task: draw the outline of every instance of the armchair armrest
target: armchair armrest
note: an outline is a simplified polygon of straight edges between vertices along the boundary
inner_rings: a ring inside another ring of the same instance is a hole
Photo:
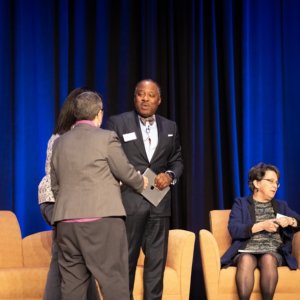
[[[193,257],[195,240],[195,234],[189,231],[177,229],[169,230],[169,237],[168,252],[166,266],[167,266],[175,270],[179,276],[182,299],[188,300],[189,298],[190,291],[191,273]]]
[[[25,267],[49,267],[51,258],[52,234],[52,229],[47,231],[43,231],[36,233],[30,235],[23,238],[22,242],[23,248],[23,258]]]
[[[206,291],[207,299],[217,299],[218,287],[219,278],[221,269],[220,255],[218,246],[216,241],[214,237],[210,231],[203,229],[199,231],[199,238],[201,257],[202,266]]]
[[[296,233],[295,233],[293,238],[292,245],[292,255],[296,258],[298,266],[298,269],[300,269],[300,231]]]

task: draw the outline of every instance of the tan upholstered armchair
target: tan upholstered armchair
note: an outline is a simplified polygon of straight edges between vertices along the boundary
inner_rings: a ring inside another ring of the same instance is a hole
[[[169,239],[167,259],[164,275],[164,281],[163,300],[189,300],[191,277],[192,266],[195,238],[195,234],[192,232],[184,230],[175,229],[169,231]],[[141,251],[137,266],[133,293],[134,295],[134,300],[143,300],[143,280],[144,258],[143,252]]]
[[[164,277],[164,281],[163,300],[189,300],[192,265],[195,239],[195,234],[189,231],[176,229],[176,230],[169,230],[169,241],[167,259]],[[143,300],[143,274],[144,256],[141,250],[136,273],[134,288],[134,300]]]
[[[29,300],[38,299],[42,299],[50,259],[51,239],[51,231],[43,232],[31,235],[22,240],[20,228],[18,221],[14,213],[7,211],[0,211],[0,241],[1,245],[0,250],[0,299]]]
[[[27,300],[42,299],[51,256],[52,231],[43,231],[28,236],[22,239],[20,227],[17,219],[14,213],[9,211],[0,211],[0,241],[1,245],[0,250],[0,300],[4,299]],[[192,264],[195,238],[195,234],[191,232],[183,230],[170,230],[169,237],[169,245],[168,254],[164,278],[164,283],[163,300],[189,300]],[[134,294],[135,300],[143,299],[143,286],[142,282],[144,255],[141,253],[136,273],[136,280],[134,288]]]
[[[199,231],[200,243],[200,247],[202,266],[205,284],[207,299],[209,300],[228,299],[232,300],[238,298],[235,280],[236,267],[229,267],[225,269],[221,269],[220,258],[231,244],[231,238],[227,228],[230,210],[214,210],[210,212],[210,222],[211,232],[204,229]],[[274,300],[291,300],[300,299],[300,270],[292,271],[288,267],[284,266],[279,268],[279,279],[275,293]],[[298,264],[300,267],[300,232],[295,234],[293,242],[293,255],[297,258]],[[251,300],[261,299],[259,285],[259,271],[255,269],[255,282]]]

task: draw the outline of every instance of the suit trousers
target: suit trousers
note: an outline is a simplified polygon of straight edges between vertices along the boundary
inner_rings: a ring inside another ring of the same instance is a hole
[[[162,299],[163,285],[163,279],[168,247],[169,224],[170,222],[169,217],[151,217],[149,212],[138,212],[133,215],[128,215],[126,219],[126,226],[129,248],[129,274],[130,298],[133,299],[133,291],[136,267],[141,246],[145,255],[143,280],[144,288],[144,300],[158,300]]]
[[[112,218],[103,218],[94,222],[72,223],[59,222],[57,226],[57,241],[59,248],[59,266],[62,277],[62,300],[80,300],[87,299],[87,290],[91,274],[97,279],[103,296],[105,300],[129,300],[128,263],[128,249],[124,219],[113,216]]]
[[[59,270],[58,261],[58,248],[56,238],[56,228],[54,228],[53,231],[52,243],[51,260],[47,277],[43,300],[61,300],[61,280],[62,282],[61,275]],[[40,205],[41,212],[47,223],[50,225],[51,220],[54,206],[54,202],[47,202]],[[88,293],[87,300],[98,300],[100,299],[98,291],[94,277],[91,277],[90,283],[88,289]]]

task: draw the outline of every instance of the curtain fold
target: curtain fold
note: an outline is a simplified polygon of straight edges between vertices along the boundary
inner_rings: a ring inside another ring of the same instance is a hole
[[[30,216],[39,218],[36,203],[38,180],[43,176],[46,145],[60,108],[69,90],[78,86],[84,86],[101,92],[105,103],[105,117],[133,108],[133,92],[136,82],[143,78],[152,78],[160,83],[163,99],[159,113],[177,121],[181,136],[186,168],[178,189],[175,194],[173,224],[178,227],[199,228],[208,224],[207,212],[211,209],[230,207],[235,196],[248,193],[247,180],[247,171],[253,164],[264,161],[276,164],[281,170],[283,183],[278,195],[292,202],[296,195],[295,180],[297,169],[298,138],[297,121],[299,110],[297,82],[299,78],[298,39],[300,25],[298,1],[249,0],[239,1],[117,1],[53,1],[16,0],[8,2],[1,0],[1,57],[1,82],[2,98],[1,103],[2,141],[0,146],[2,159],[1,178],[1,207],[16,210],[24,225],[24,234],[43,227],[42,219],[34,225],[26,220]],[[9,24],[6,31],[4,24]]]

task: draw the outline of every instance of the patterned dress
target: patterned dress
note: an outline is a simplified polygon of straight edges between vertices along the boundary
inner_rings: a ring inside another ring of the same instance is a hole
[[[246,246],[243,250],[238,252],[246,252],[254,254],[261,254],[270,253],[274,255],[277,259],[280,266],[282,263],[282,256],[278,253],[278,249],[281,245],[283,243],[280,235],[278,231],[276,232],[268,232],[264,230],[252,235],[251,239],[247,242]],[[261,222],[266,220],[275,218],[275,214],[271,202],[261,202],[253,200],[255,209],[256,222]]]
[[[50,165],[52,154],[52,149],[54,141],[61,135],[55,134],[53,135],[52,135],[48,142],[47,149],[46,159],[45,168],[45,172],[46,174],[42,179],[38,187],[38,198],[39,204],[45,203],[48,202],[53,202],[54,204],[55,200],[51,189],[50,166]]]

